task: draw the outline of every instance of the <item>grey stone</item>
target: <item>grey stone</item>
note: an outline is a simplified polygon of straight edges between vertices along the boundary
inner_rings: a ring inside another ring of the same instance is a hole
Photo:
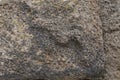
[[[11,1],[6,0],[6,1],[0,3],[0,80],[36,80],[40,79],[45,80],[115,80],[119,80],[120,71],[119,66],[120,60],[119,62],[120,56],[119,54],[120,50],[120,30],[119,32],[120,27],[119,22],[120,22],[119,15],[120,10],[119,4],[119,0],[9,0]]]
[[[98,0],[99,6],[100,6],[99,13],[102,23],[103,29],[102,28],[103,32],[104,36],[103,35],[104,45],[104,50],[106,57],[106,68],[107,72],[106,77],[105,75],[106,80],[119,80],[120,78],[120,69],[119,71],[120,65],[120,5],[119,7],[120,3],[120,0]]]

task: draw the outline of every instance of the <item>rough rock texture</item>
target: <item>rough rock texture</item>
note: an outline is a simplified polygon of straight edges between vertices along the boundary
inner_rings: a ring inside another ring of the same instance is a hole
[[[120,78],[120,20],[120,14],[119,16],[120,10],[120,0],[4,0],[0,2],[0,80],[36,80],[40,79],[45,80],[119,80]]]
[[[104,42],[104,50],[106,57],[106,68],[107,72],[106,77],[107,80],[120,80],[120,0],[98,0],[98,5],[100,6],[99,15],[101,19],[102,23],[103,36]]]

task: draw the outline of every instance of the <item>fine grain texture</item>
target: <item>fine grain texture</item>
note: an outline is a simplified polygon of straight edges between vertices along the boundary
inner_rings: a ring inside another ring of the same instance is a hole
[[[2,0],[0,3],[0,80],[120,80],[120,0]]]
[[[106,80],[120,80],[120,0],[98,0],[99,5],[100,7],[99,11],[99,15],[101,19],[102,23],[103,36],[104,44],[104,50],[106,57],[106,67],[107,73],[105,77],[106,77]]]

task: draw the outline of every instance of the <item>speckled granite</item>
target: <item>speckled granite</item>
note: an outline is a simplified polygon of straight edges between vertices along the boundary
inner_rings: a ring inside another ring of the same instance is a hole
[[[114,36],[120,36],[119,31],[116,31],[117,28],[115,28],[115,34],[110,35],[112,31],[108,30],[108,29],[115,25],[120,25],[118,24],[112,24],[118,18],[116,17],[108,20],[113,20],[110,22],[105,20],[110,17],[104,14],[106,10],[104,12],[104,0],[98,1],[100,0],[25,0],[27,1],[21,0],[6,0],[0,4],[0,80],[36,80],[40,79],[45,80],[105,80],[111,80],[107,78],[112,75],[108,74],[113,71],[109,63],[107,55],[112,54],[112,51],[109,46],[117,46],[119,49],[119,43],[120,39],[116,38],[114,43]],[[120,79],[114,76],[110,79]],[[107,24],[112,25],[107,27]],[[108,46],[107,43],[111,43]],[[111,51],[106,51],[108,49]],[[117,27],[120,28],[120,26]]]
[[[104,44],[104,50],[106,57],[106,68],[107,72],[106,77],[105,75],[106,80],[120,80],[120,0],[98,0],[98,4],[100,7],[99,11],[99,15],[101,19],[102,23],[103,32],[104,36],[103,34]]]

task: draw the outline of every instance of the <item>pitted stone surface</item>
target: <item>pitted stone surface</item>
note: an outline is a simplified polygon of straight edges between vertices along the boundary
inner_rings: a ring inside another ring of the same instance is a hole
[[[119,1],[114,0],[112,4],[112,0],[108,0],[108,2],[103,2],[106,0],[97,1],[99,0],[5,0],[0,2],[0,80],[34,80],[38,79],[49,80],[87,80],[85,79],[92,80],[109,80],[110,75],[112,79],[119,79],[119,70],[115,70],[118,68],[119,64],[115,66],[116,67],[110,67],[118,62],[119,63],[119,54],[120,50],[118,48],[120,47],[119,28],[119,15],[118,13],[120,9],[116,10],[119,6]],[[115,63],[113,64],[109,64],[111,60]],[[110,12],[111,8],[116,13]],[[114,9],[114,6],[116,3],[118,6]],[[110,16],[108,14],[109,12]],[[108,7],[110,8],[105,8]]]

